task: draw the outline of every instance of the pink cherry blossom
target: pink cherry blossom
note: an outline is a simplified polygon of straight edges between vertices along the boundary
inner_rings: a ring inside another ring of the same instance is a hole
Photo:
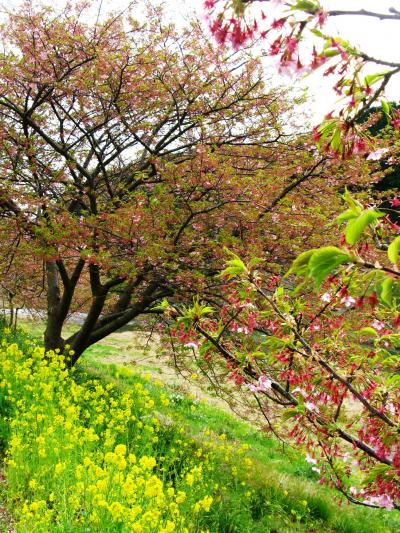
[[[371,325],[372,325],[372,327],[378,331],[379,331],[383,330],[385,326],[384,323],[376,319],[374,319]]]
[[[198,345],[197,344],[193,342],[188,342],[190,343],[186,343],[184,346],[188,348],[197,349],[198,347]]]
[[[364,500],[364,504],[365,503],[376,505],[380,507],[386,508],[388,510],[394,509],[393,500],[389,495],[383,494],[382,495],[369,497],[367,500]]]
[[[318,411],[317,406],[312,402],[308,401],[304,403],[305,408],[310,411]]]
[[[342,298],[340,302],[345,305],[346,308],[350,308],[353,307],[356,302],[356,301],[353,297],[349,296],[346,296]]]
[[[251,392],[255,393],[260,392],[264,392],[271,388],[272,384],[272,382],[267,376],[263,375],[258,378],[258,382],[255,384],[251,384],[247,385],[247,386]]]
[[[306,456],[306,462],[308,462],[310,464],[316,465],[318,464],[317,460],[308,454]]]

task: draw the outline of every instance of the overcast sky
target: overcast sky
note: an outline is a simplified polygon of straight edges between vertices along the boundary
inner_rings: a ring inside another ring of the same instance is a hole
[[[341,36],[357,47],[375,58],[391,61],[400,61],[400,22],[390,21],[382,21],[369,17],[342,16],[344,17],[333,17],[328,24],[333,33]],[[357,10],[362,9],[385,13],[392,6],[400,10],[400,0],[322,0],[323,5],[328,9],[345,9]],[[315,100],[316,108],[316,118],[329,111],[336,96],[331,91],[332,84],[328,78],[324,80],[318,75],[310,77],[308,84]],[[400,97],[400,76],[398,75],[391,82],[386,91],[387,99],[398,101]],[[369,65],[369,72],[382,72],[382,67],[375,65]]]
[[[329,33],[341,36],[370,55],[380,59],[393,60],[400,60],[400,23],[389,21],[381,21],[367,17],[332,17],[328,27]],[[312,106],[313,122],[318,122],[335,104],[335,95],[332,89],[332,79],[323,78],[320,74],[312,74],[301,84],[308,86],[311,98],[315,101]],[[328,9],[363,9],[382,12],[387,12],[388,8],[392,6],[400,10],[400,0],[321,0],[323,5]],[[172,17],[179,24],[182,20],[182,15],[195,11],[200,16],[204,16],[203,0],[170,0],[165,2]],[[129,6],[130,0],[94,0],[101,8],[104,13],[110,9],[119,11]],[[399,100],[400,92],[400,75],[392,81],[387,91],[388,99]],[[20,4],[21,0],[0,1],[0,3],[8,8],[16,7]],[[51,0],[50,5],[64,5],[64,0]],[[382,71],[381,67],[371,66],[373,72]],[[267,11],[269,5],[265,3],[263,8]],[[290,80],[282,80],[286,83],[290,83]],[[70,0],[72,4],[75,0]]]

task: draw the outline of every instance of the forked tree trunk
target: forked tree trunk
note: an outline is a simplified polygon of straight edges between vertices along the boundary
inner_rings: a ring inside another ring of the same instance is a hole
[[[62,336],[63,326],[70,310],[76,286],[79,280],[85,263],[81,258],[70,277],[62,261],[46,262],[47,298],[47,322],[44,337],[46,351],[59,349],[66,357],[68,366],[73,366],[87,348],[122,327],[141,314],[155,311],[150,309],[153,303],[170,293],[164,288],[160,288],[158,282],[148,283],[135,297],[135,301],[131,302],[134,292],[144,281],[144,276],[140,274],[136,280],[127,284],[123,278],[116,278],[101,284],[100,277],[100,269],[95,265],[89,265],[90,281],[90,286],[92,294],[92,301],[87,313],[85,320],[77,332],[65,340]],[[119,298],[112,311],[104,313],[105,306],[111,289],[117,286],[123,286]]]

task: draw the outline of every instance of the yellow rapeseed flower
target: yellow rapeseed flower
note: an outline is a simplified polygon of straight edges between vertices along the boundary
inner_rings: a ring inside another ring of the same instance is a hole
[[[176,503],[179,504],[183,503],[186,499],[186,493],[182,491],[178,491],[177,495],[175,499]]]
[[[120,444],[115,447],[114,452],[116,455],[125,456],[127,451],[127,449],[126,445],[122,444]]]
[[[144,469],[148,469],[149,470],[153,469],[156,465],[156,461],[154,457],[144,456],[142,456],[139,461],[140,466]]]
[[[159,531],[159,533],[170,533],[174,531],[175,531],[175,525],[173,521],[167,520],[167,522],[165,526],[160,528]]]
[[[158,496],[163,494],[163,486],[162,482],[158,477],[153,475],[150,478],[146,483],[145,488],[145,493],[144,491],[145,496],[149,497],[153,497]]]
[[[120,520],[123,516],[124,510],[124,506],[119,502],[113,502],[108,508],[114,520]]]

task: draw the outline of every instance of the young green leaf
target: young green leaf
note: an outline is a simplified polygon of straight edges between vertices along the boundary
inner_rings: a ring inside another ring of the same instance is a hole
[[[389,123],[391,120],[391,108],[390,104],[385,100],[382,100],[381,104],[382,108],[383,111]]]
[[[315,2],[311,0],[298,0],[296,4],[290,9],[295,10],[299,10],[304,11],[307,13],[313,14],[317,12],[319,8],[318,4]]]
[[[290,341],[270,335],[262,344],[263,346],[272,351],[284,349],[290,342]]]
[[[365,327],[355,332],[358,335],[363,335],[378,336],[378,334],[376,330],[374,328],[370,327]]]
[[[315,28],[313,28],[309,31],[318,37],[323,38],[325,38],[324,34],[319,30]],[[330,42],[326,45],[324,45],[324,49],[326,46],[330,46]]]
[[[282,416],[282,420],[285,421],[286,421],[298,415],[299,414],[299,410],[296,408],[290,408],[283,412]]]
[[[263,263],[265,261],[261,258],[257,257],[252,257],[254,258],[251,258],[248,264],[249,267],[251,268],[259,265]]]
[[[319,287],[324,279],[340,265],[350,261],[351,259],[350,255],[336,247],[328,246],[329,247],[324,247],[315,251],[311,257],[308,264],[309,271],[309,275],[314,278],[318,287]]]
[[[319,132],[322,137],[326,137],[327,136],[336,128],[337,124],[337,120],[336,119],[332,119],[330,120],[324,121],[320,127],[318,129]]]
[[[299,276],[307,274],[308,269],[308,265],[311,257],[317,249],[311,249],[300,254],[293,262],[291,267],[287,273],[286,276],[291,274],[295,274]]]
[[[389,260],[394,264],[396,264],[398,260],[400,251],[400,236],[397,236],[391,243],[388,248],[387,252]]]
[[[365,229],[370,225],[375,223],[379,217],[385,216],[384,214],[374,209],[369,209],[362,212],[357,218],[352,220],[348,225],[345,231],[346,242],[351,245],[354,245],[360,238]]]
[[[343,199],[352,211],[353,211],[357,214],[361,213],[363,209],[362,204],[353,198],[349,192],[347,188],[346,188],[344,193],[342,196]]]
[[[231,260],[227,261],[227,268],[226,268],[221,272],[221,276],[230,279],[234,278],[234,277],[249,273],[243,261],[238,258],[236,258]]]
[[[323,56],[326,57],[334,57],[340,54],[340,51],[337,49],[332,48],[328,48],[323,51]]]
[[[381,301],[389,306],[392,304],[393,296],[393,286],[394,280],[390,277],[386,277],[382,284],[381,289],[380,297]]]
[[[341,135],[341,131],[339,127],[338,127],[334,130],[330,143],[331,148],[336,152],[340,151],[340,150],[342,143]]]
[[[351,220],[357,217],[359,215],[358,214],[355,210],[351,209],[349,209],[347,210],[339,215],[339,216],[335,218],[334,222],[339,223],[339,224],[346,221]]]
[[[386,73],[374,73],[376,74],[372,74],[365,76],[364,81],[365,85],[367,85],[369,86],[384,78],[385,74]]]

